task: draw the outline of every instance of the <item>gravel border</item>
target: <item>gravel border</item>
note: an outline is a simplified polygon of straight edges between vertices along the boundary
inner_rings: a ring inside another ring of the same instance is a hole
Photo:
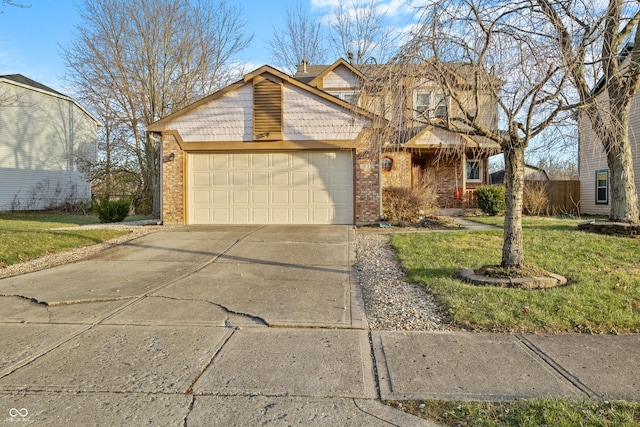
[[[362,290],[366,313],[370,329],[375,330],[432,331],[446,331],[461,330],[453,324],[445,320],[446,316],[427,286],[409,283],[403,281],[404,274],[396,260],[395,254],[389,243],[390,238],[388,234],[365,232],[356,232],[356,261],[355,265],[358,277]]]

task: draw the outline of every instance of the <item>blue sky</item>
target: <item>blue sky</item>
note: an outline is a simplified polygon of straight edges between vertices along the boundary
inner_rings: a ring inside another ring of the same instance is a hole
[[[29,4],[30,8],[20,8],[9,6],[0,6],[3,12],[0,16],[0,75],[9,74],[21,74],[64,93],[63,75],[65,71],[64,63],[60,55],[60,46],[67,46],[73,38],[74,26],[79,23],[79,16],[74,0],[18,0],[23,4]],[[254,33],[254,39],[249,49],[242,55],[242,59],[247,62],[250,69],[271,62],[265,45],[272,36],[274,28],[282,25],[286,9],[297,4],[308,5],[313,14],[320,16],[330,10],[340,0],[227,0],[228,5],[241,5],[247,25],[247,30]],[[405,0],[380,0],[380,5],[388,10],[390,24],[399,27],[405,26],[409,19],[408,8]]]

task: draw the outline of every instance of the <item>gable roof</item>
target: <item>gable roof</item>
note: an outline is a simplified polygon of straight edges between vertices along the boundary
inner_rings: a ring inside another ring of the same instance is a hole
[[[42,90],[40,91],[50,92],[56,95],[65,97],[67,96],[47,86],[33,80],[20,74],[13,74],[9,75],[1,75],[0,79],[4,79],[12,81],[20,84],[26,86],[30,86],[37,89]]]
[[[40,92],[47,93],[51,95],[68,101],[73,103],[93,121],[95,122],[97,126],[102,127],[103,125],[99,120],[72,98],[45,85],[35,81],[21,74],[12,74],[10,75],[0,75],[0,82],[2,81],[29,89],[35,90]]]
[[[344,66],[345,67],[358,77],[364,80],[366,77],[360,70],[342,58],[340,58],[332,64],[328,65],[308,65],[304,66],[302,71],[298,70],[293,78],[308,84],[311,86],[317,87],[320,80],[324,78],[329,73],[333,71],[340,66]]]
[[[225,94],[236,90],[243,86],[252,82],[254,78],[258,77],[266,73],[278,78],[287,83],[302,89],[351,111],[359,115],[372,120],[375,122],[386,121],[385,119],[375,114],[345,101],[339,99],[323,91],[298,80],[268,65],[263,66],[247,74],[240,80],[204,98],[153,123],[147,126],[147,131],[161,132],[167,129],[167,125],[172,121],[180,117],[185,115],[201,106],[211,102],[221,97]]]

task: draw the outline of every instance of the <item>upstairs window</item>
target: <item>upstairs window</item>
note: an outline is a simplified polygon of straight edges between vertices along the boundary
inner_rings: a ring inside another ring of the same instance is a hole
[[[419,90],[414,91],[413,100],[414,117],[435,118],[447,118],[447,102],[448,104],[447,98],[444,94],[431,91],[424,91]]]
[[[329,91],[330,94],[344,101],[354,105],[359,105],[359,93],[356,91]]]
[[[608,204],[609,178],[609,170],[597,170],[596,173],[596,195],[595,204]]]

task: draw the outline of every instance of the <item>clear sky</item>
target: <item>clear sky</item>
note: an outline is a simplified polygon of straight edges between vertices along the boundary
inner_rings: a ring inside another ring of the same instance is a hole
[[[65,94],[63,76],[65,71],[64,62],[60,55],[60,46],[67,46],[73,38],[74,27],[79,23],[79,13],[74,0],[13,0],[18,3],[30,5],[29,9],[10,6],[0,6],[0,59],[0,75],[9,74],[22,74]],[[227,0],[227,4],[241,6],[246,24],[247,31],[254,34],[254,39],[249,49],[242,54],[242,59],[248,63],[248,69],[270,63],[269,52],[265,46],[272,36],[274,27],[282,26],[286,9],[299,3],[310,7],[311,12],[319,16],[331,9],[339,0]],[[380,4],[388,10],[391,25],[401,27],[407,23],[409,9],[405,0],[380,0]]]

